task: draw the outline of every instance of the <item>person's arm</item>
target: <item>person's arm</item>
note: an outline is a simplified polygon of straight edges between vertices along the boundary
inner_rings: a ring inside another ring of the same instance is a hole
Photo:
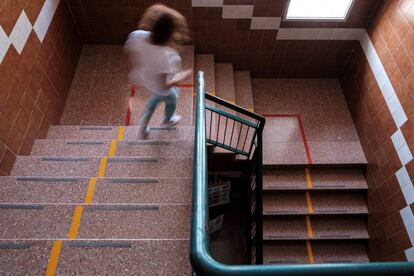
[[[166,80],[166,86],[169,87],[174,86],[183,81],[191,77],[193,73],[194,72],[190,69],[186,70],[184,70],[177,73],[170,78],[167,77]]]

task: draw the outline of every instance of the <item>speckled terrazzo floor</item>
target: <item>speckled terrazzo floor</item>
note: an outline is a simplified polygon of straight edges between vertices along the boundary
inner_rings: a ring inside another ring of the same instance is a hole
[[[312,162],[316,164],[345,163],[367,163],[343,95],[338,80],[330,79],[252,79],[254,98],[255,111],[264,115],[268,115],[264,135],[265,150],[264,159],[265,164],[304,164],[308,163],[298,117],[292,116],[274,117],[269,115],[299,115],[307,141]]]

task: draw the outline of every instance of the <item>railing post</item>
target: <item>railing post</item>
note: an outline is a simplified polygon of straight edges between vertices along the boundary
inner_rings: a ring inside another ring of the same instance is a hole
[[[256,161],[256,221],[256,264],[263,264],[263,178],[262,174],[263,154],[263,140],[262,142],[263,122],[258,130],[257,137],[258,141]]]

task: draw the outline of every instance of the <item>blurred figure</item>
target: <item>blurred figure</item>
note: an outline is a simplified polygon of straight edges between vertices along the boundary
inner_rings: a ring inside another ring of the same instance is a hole
[[[144,86],[153,94],[148,101],[140,121],[141,128],[138,134],[138,139],[145,139],[149,134],[150,130],[148,124],[153,114],[157,107],[161,102],[165,102],[165,112],[164,119],[162,123],[171,126],[177,124],[180,120],[182,116],[175,114],[177,102],[179,95],[178,83],[192,76],[192,70],[182,70],[181,65],[181,57],[174,48],[182,44],[189,39],[189,32],[185,17],[178,12],[161,4],[156,4],[147,9],[139,24],[139,29],[130,34],[124,46],[124,50],[128,57],[130,65],[130,70],[128,76],[131,84]]]

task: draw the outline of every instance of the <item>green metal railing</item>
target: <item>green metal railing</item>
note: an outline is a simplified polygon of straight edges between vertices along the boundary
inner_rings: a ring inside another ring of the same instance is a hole
[[[198,72],[197,77],[197,95],[196,112],[195,135],[194,164],[194,175],[193,184],[192,207],[191,242],[190,257],[191,263],[195,274],[200,275],[354,275],[414,275],[414,263],[406,262],[357,263],[347,264],[279,265],[226,265],[218,262],[211,257],[209,250],[209,239],[208,224],[209,220],[208,191],[207,152],[205,99],[204,78],[203,72]]]

